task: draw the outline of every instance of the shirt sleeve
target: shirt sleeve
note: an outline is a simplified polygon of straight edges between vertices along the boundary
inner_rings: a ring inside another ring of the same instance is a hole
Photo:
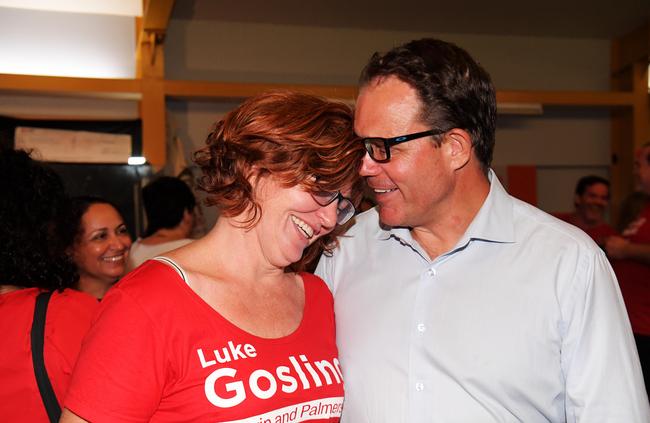
[[[577,268],[568,294],[560,300],[563,316],[562,369],[566,378],[566,414],[568,423],[583,422],[593,423],[604,422],[650,422],[650,412],[635,344],[625,307],[615,276],[604,254],[599,250],[592,250],[588,256],[577,262]]]
[[[165,347],[149,316],[131,297],[115,288],[115,292],[111,292],[102,302],[96,318],[86,338],[73,374],[71,383],[65,402],[65,407],[86,420],[96,422],[109,422],[119,421],[132,422],[149,421],[161,399],[166,369]]]

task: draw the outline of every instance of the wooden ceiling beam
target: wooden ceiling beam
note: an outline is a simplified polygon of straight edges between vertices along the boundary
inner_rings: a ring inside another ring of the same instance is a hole
[[[138,79],[112,79],[60,77],[4,74],[0,74],[0,91],[10,91],[108,98],[140,99],[142,90],[142,81]],[[165,80],[163,80],[164,95],[168,97],[192,99],[244,98],[271,90],[294,90],[342,100],[352,100],[356,97],[357,87],[349,85],[325,85],[279,84]],[[634,92],[620,91],[518,91],[501,90],[497,92],[497,103],[538,103],[543,105],[631,107],[637,102]]]
[[[173,0],[149,0],[145,2],[142,23],[142,28],[143,32],[152,32],[165,35],[175,1]]]
[[[274,84],[194,81],[165,80],[164,84],[166,95],[170,97],[194,99],[245,98],[268,90],[281,89],[301,91],[336,99],[349,100],[354,100],[357,93],[357,86],[340,85],[336,86],[324,85]],[[623,107],[632,106],[635,100],[632,92],[601,91],[517,91],[499,90],[497,94],[497,103],[535,103],[546,105]]]
[[[611,57],[611,74],[615,75],[624,71],[634,66],[637,62],[641,61],[647,63],[650,56],[650,22],[646,20],[646,23],[612,42]]]
[[[19,92],[37,94],[52,94],[85,97],[108,98],[134,100],[141,99],[141,81],[137,79],[109,79],[43,76],[8,74],[0,74],[0,91]]]
[[[137,37],[136,54],[137,77],[145,77],[149,76],[160,77],[164,77],[164,60],[162,57],[162,44],[164,40],[174,4],[174,0],[149,0],[144,2],[143,9],[144,10],[143,17],[136,19],[136,31]]]
[[[497,103],[538,103],[547,106],[593,106],[616,107],[618,106],[629,107],[633,105],[635,100],[632,92],[604,91],[515,91],[501,90],[497,92]]]
[[[142,80],[142,98],[140,102],[140,112],[142,120],[142,142],[143,154],[154,169],[158,169],[166,164],[166,115],[164,85],[164,51],[163,44],[174,4],[174,0],[145,0],[143,6],[143,17],[136,20],[137,41],[136,54],[136,60],[137,76]]]
[[[648,65],[650,58],[650,26],[648,20],[644,25],[612,41],[610,71],[611,89],[631,94],[633,100],[630,108],[611,111],[610,147],[613,161],[610,170],[610,192],[611,202],[610,215],[613,222],[618,222],[620,207],[624,200],[635,188],[635,178],[633,172],[634,150],[650,139],[650,108],[648,90]]]

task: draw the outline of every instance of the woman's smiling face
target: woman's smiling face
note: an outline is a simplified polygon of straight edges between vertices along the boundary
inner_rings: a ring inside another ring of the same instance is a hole
[[[254,228],[261,252],[267,261],[278,267],[285,267],[300,260],[305,249],[319,238],[331,232],[336,225],[337,211],[337,200],[325,206],[320,205],[306,188],[300,185],[289,187],[284,187],[272,177],[267,176],[259,179],[256,188],[256,195],[261,208],[261,216]]]
[[[111,204],[95,203],[89,207],[82,217],[80,238],[75,242],[72,254],[72,258],[77,266],[80,278],[90,278],[111,284],[124,274],[129,251],[132,242],[124,221],[118,211]]]

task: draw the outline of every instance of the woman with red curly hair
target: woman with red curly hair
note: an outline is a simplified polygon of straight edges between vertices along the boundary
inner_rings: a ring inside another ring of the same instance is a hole
[[[63,422],[88,421],[339,422],[343,397],[343,383],[337,355],[332,297],[323,280],[300,270],[323,250],[331,250],[363,193],[358,171],[365,149],[354,133],[350,107],[310,95],[287,92],[271,92],[250,99],[219,121],[195,159],[203,174],[199,185],[207,194],[207,204],[219,207],[220,217],[209,233],[200,240],[145,263],[120,281],[102,301],[98,317],[85,342],[65,404]]]

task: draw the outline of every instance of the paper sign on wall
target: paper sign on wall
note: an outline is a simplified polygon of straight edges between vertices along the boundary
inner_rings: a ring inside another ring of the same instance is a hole
[[[15,149],[36,150],[38,158],[44,161],[71,163],[114,163],[125,164],[131,155],[131,136],[127,134],[114,134],[94,132],[24,127],[17,127],[15,131]]]

